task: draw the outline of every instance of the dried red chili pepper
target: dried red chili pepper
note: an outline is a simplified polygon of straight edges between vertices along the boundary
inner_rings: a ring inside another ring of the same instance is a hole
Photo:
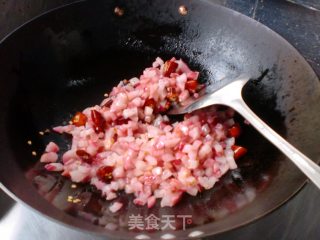
[[[234,152],[234,159],[236,160],[240,158],[246,154],[247,153],[247,149],[243,147],[235,145],[231,147]]]
[[[198,81],[196,80],[188,80],[185,85],[185,87],[188,91],[193,92],[195,92],[197,89],[198,85]]]
[[[76,154],[85,162],[91,164],[93,160],[91,155],[84,150],[80,149],[76,151]]]
[[[87,119],[86,115],[81,112],[77,112],[74,116],[71,121],[72,121],[72,124],[78,127],[83,126],[86,124],[87,120]]]
[[[163,75],[166,77],[170,77],[170,74],[174,72],[175,72],[178,67],[178,64],[176,62],[172,61],[166,61],[164,65],[163,71]]]
[[[112,173],[114,169],[114,167],[110,166],[103,166],[99,168],[96,173],[99,179],[100,180],[106,183],[110,183],[112,181],[113,177]]]
[[[100,112],[99,112],[95,110],[91,110],[91,118],[94,124],[94,129],[96,133],[104,132],[106,125],[105,120]]]
[[[235,137],[235,138],[239,137],[241,133],[241,129],[239,124],[236,124],[232,126],[228,131],[228,135],[231,137]]]

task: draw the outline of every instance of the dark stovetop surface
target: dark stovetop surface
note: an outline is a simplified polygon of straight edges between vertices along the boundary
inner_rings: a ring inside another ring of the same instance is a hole
[[[314,0],[210,0],[217,3],[234,9],[261,22],[277,32],[295,46],[311,65],[320,77],[320,0]],[[283,206],[265,217],[241,228],[213,237],[217,240],[228,239],[303,239],[315,240],[320,238],[320,229],[317,225],[320,221],[320,212],[318,208],[320,200],[320,191],[313,185],[308,183],[299,193]],[[0,232],[2,240],[35,240],[39,239],[53,240],[65,238],[69,240],[95,239],[103,239],[68,228],[46,218],[20,204],[14,202],[0,190]],[[0,38],[19,25],[42,12],[65,3],[73,2],[73,0],[1,0],[0,5]]]

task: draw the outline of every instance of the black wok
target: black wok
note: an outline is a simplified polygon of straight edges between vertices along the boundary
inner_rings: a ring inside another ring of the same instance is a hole
[[[238,162],[239,168],[230,172],[211,190],[194,197],[185,196],[176,207],[159,209],[159,205],[152,209],[134,206],[130,197],[120,194],[119,199],[125,206],[120,212],[113,214],[105,210],[109,203],[100,198],[95,189],[84,185],[73,189],[69,181],[57,175],[46,173],[38,162],[39,155],[49,141],[54,140],[66,149],[70,139],[43,131],[68,121],[76,111],[100,102],[104,93],[122,79],[137,75],[158,56],[165,59],[173,56],[180,57],[201,73],[201,81],[210,85],[225,76],[235,76],[245,71],[258,80],[246,86],[244,97],[248,104],[262,118],[290,142],[312,159],[318,162],[320,154],[318,143],[320,136],[319,116],[320,102],[320,85],[315,73],[297,51],[282,38],[264,26],[234,11],[203,1],[138,0],[124,1],[98,1],[82,1],[47,13],[29,22],[8,36],[0,45],[0,110],[0,177],[1,185],[9,195],[51,218],[74,227],[113,238],[132,239],[145,239],[201,237],[226,231],[253,221],[280,206],[302,187],[306,178],[295,166],[249,126],[243,125],[244,133],[239,142],[249,149],[249,154]],[[175,221],[176,231],[128,231],[128,221],[131,214],[146,216],[153,214],[158,217],[165,215],[191,215],[192,222],[187,222],[185,231],[180,220]],[[82,200],[81,204],[71,204],[66,201],[68,195],[75,195]],[[187,6],[187,14],[183,15],[178,9],[182,5]]]

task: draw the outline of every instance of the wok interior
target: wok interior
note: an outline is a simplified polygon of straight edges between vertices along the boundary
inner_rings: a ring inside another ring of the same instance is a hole
[[[319,153],[315,139],[320,138],[319,115],[315,110],[319,108],[319,88],[316,76],[300,55],[283,40],[265,28],[244,17],[222,8],[203,1],[139,1],[89,1],[71,5],[43,16],[20,29],[8,38],[0,48],[0,62],[4,67],[0,72],[10,86],[6,89],[1,86],[1,95],[8,104],[1,119],[2,140],[8,145],[0,151],[6,158],[13,172],[22,169],[26,174],[17,176],[16,183],[27,178],[49,202],[68,213],[98,225],[107,225],[120,233],[119,237],[129,237],[128,218],[131,214],[147,216],[152,213],[159,217],[163,215],[192,215],[193,222],[186,226],[190,231],[196,228],[208,234],[224,231],[246,223],[270,211],[286,200],[301,187],[306,178],[269,143],[250,126],[243,124],[243,118],[237,117],[243,128],[243,135],[238,142],[249,149],[249,154],[238,162],[239,168],[230,172],[211,190],[203,192],[196,197],[185,196],[177,206],[172,208],[160,208],[158,203],[155,208],[137,207],[131,202],[132,197],[121,194],[119,198],[126,206],[116,215],[104,210],[110,204],[99,197],[99,193],[90,187],[82,184],[75,190],[70,187],[70,182],[56,174],[50,174],[42,170],[42,166],[37,163],[39,156],[48,142],[53,140],[66,151],[70,142],[69,137],[53,134],[39,135],[39,131],[67,123],[75,112],[100,102],[105,94],[122,79],[136,76],[158,56],[167,59],[173,56],[184,59],[193,69],[200,71],[200,80],[209,85],[225,76],[235,76],[243,71],[256,78],[264,76],[260,81],[251,83],[245,89],[243,95],[248,104],[263,119],[311,158],[318,160]],[[36,204],[10,181],[9,173],[3,173],[1,179],[5,186],[23,200],[37,209]],[[85,203],[79,206],[66,203],[67,195],[76,194]],[[186,16],[180,16],[177,10],[181,3],[186,4],[190,13]],[[117,17],[112,10],[119,4],[126,11],[123,17]],[[91,230],[90,224],[85,224],[80,221],[71,225]],[[176,231],[177,237],[185,237],[188,231]],[[93,230],[106,234],[112,230],[95,228]],[[176,221],[177,229],[182,229],[181,221]],[[31,155],[32,150],[38,152],[37,158]],[[27,140],[32,140],[32,147],[27,144]],[[1,157],[1,170],[5,166]],[[154,236],[163,234],[155,231]]]

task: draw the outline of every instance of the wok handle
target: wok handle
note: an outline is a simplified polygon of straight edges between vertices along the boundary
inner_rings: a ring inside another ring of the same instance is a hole
[[[230,101],[228,105],[233,108],[238,112],[249,122],[266,138],[272,143],[294,163],[320,190],[320,167],[314,162],[310,159],[289,143],[271,128],[256,115],[247,105],[244,101],[241,96]]]

